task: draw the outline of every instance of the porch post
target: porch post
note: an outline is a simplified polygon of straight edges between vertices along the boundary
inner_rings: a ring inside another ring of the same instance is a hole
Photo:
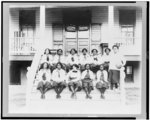
[[[40,7],[40,39],[38,48],[40,51],[44,51],[42,50],[44,49],[46,44],[45,37],[45,7],[46,6],[42,5]]]
[[[108,39],[109,37],[108,43],[108,47],[112,48],[110,47],[112,47],[114,43],[112,42],[114,41],[113,38],[114,24],[114,6],[108,6],[108,29],[109,35]]]

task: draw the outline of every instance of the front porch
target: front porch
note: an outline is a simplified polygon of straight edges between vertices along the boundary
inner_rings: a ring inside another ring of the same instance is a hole
[[[110,48],[114,44],[118,44],[120,47],[120,51],[126,56],[127,60],[136,60],[141,61],[141,49],[142,33],[141,8],[135,7],[134,6],[130,7],[125,6],[121,7],[117,6],[90,6],[86,7],[86,6],[80,7],[82,6],[76,7],[78,6],[72,7],[55,7],[55,4],[52,8],[48,5],[39,5],[41,6],[25,7],[20,6],[16,7],[10,7],[10,60],[16,59],[21,55],[31,55],[31,56],[35,54],[37,50],[48,47],[51,49],[55,49],[62,48],[66,56],[68,52],[74,46],[77,50],[80,55],[80,53],[82,48],[87,48],[90,54],[93,48],[97,48],[99,51],[99,53],[103,53],[102,49],[99,44],[107,44]],[[129,24],[127,21],[123,21],[121,15],[121,11],[126,12],[124,11],[133,13],[133,20],[129,20]],[[74,27],[74,31],[66,31],[67,27]],[[32,12],[32,20],[35,22],[31,22],[28,18]],[[79,16],[75,15],[76,12],[80,13],[80,20],[78,21]],[[72,19],[73,15],[77,20]],[[85,22],[78,22],[80,21],[85,21],[87,19],[86,24]],[[26,22],[21,22],[24,18]],[[82,14],[83,13],[86,15],[82,16]],[[26,17],[20,18],[25,15]],[[65,12],[69,10],[71,12]]]

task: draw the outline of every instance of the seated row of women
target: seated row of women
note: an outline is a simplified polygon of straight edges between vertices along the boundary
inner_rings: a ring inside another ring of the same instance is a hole
[[[98,66],[96,66],[104,63],[107,63],[110,61],[109,58],[110,49],[108,48],[105,49],[105,52],[106,54],[102,56],[101,54],[98,54],[98,50],[97,49],[93,49],[92,51],[92,55],[90,55],[88,54],[88,50],[86,48],[82,49],[82,53],[81,55],[77,55],[77,51],[74,48],[70,50],[70,54],[67,56],[63,55],[63,53],[62,49],[58,49],[57,52],[58,53],[54,56],[51,55],[50,49],[46,48],[44,53],[42,57],[41,58],[40,64],[41,62],[41,64],[46,61],[47,62],[48,62],[51,67],[51,71],[52,70],[56,68],[56,63],[61,62],[63,65],[64,68],[68,73],[70,69],[73,64],[76,64],[80,66],[81,71],[85,70],[85,64],[91,64],[92,71],[96,73],[98,69]],[[108,66],[106,69],[108,70]],[[108,64],[104,64],[106,65]]]
[[[92,97],[90,94],[93,89],[94,89],[93,84],[93,80],[95,80],[95,77],[93,73],[90,69],[90,64],[86,64],[85,66],[85,70],[81,73],[79,69],[78,70],[79,66],[77,64],[73,64],[72,67],[72,68],[68,73],[63,69],[61,68],[63,67],[62,63],[58,62],[56,65],[56,67],[51,74],[51,70],[48,67],[48,63],[46,62],[45,61],[42,65],[40,70],[39,70],[37,78],[39,81],[37,88],[41,93],[41,98],[44,99],[45,97],[45,93],[49,90],[54,89],[56,93],[56,97],[57,99],[61,98],[61,95],[60,95],[65,88],[68,87],[71,92],[71,98],[76,99],[77,99],[77,97],[76,93],[81,91],[83,89],[85,92],[87,100],[88,99],[92,99]],[[108,80],[108,76],[107,71],[104,70],[104,66],[102,63],[99,67],[99,69],[96,74],[96,87],[100,92],[100,98],[104,99],[105,98],[104,94],[106,89],[109,87]]]

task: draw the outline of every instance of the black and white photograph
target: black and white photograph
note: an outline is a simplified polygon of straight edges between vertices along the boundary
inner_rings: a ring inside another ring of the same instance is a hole
[[[145,1],[119,2],[84,2],[31,2],[25,1],[27,2],[3,2],[3,29],[8,29],[3,31],[7,40],[3,39],[3,47],[4,55],[8,55],[8,73],[3,75],[3,77],[8,77],[8,79],[3,79],[3,88],[7,88],[7,103],[4,101],[7,106],[8,114],[13,115],[20,115],[24,114],[38,117],[40,115],[43,117],[74,116],[78,117],[82,116],[85,117],[118,116],[125,115],[131,117],[140,116],[141,114],[145,114],[146,104],[146,73],[142,69],[146,67],[145,58],[146,38],[146,12],[147,2]],[[5,57],[2,62],[5,63]]]

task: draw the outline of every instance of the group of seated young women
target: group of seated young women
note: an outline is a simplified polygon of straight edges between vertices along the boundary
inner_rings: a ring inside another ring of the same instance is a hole
[[[45,98],[45,94],[48,90],[53,89],[55,90],[56,94],[56,98],[61,98],[61,94],[63,90],[67,87],[71,92],[71,98],[76,99],[77,99],[77,97],[76,93],[81,91],[83,89],[85,92],[87,100],[88,99],[92,99],[91,92],[94,88],[93,85],[93,81],[96,81],[96,87],[100,92],[100,98],[104,99],[105,98],[104,94],[106,89],[109,88],[108,76],[109,62],[110,62],[109,55],[110,50],[109,48],[105,49],[106,54],[102,56],[103,55],[98,55],[98,51],[95,49],[92,50],[92,55],[88,55],[88,50],[84,48],[81,55],[79,56],[78,57],[77,52],[74,48],[70,50],[70,54],[66,57],[63,55],[63,51],[60,49],[57,50],[57,54],[53,57],[51,54],[50,50],[47,48],[41,58],[40,64],[40,68],[38,71],[38,76],[39,82],[37,88],[41,93],[41,98],[43,99]]]

